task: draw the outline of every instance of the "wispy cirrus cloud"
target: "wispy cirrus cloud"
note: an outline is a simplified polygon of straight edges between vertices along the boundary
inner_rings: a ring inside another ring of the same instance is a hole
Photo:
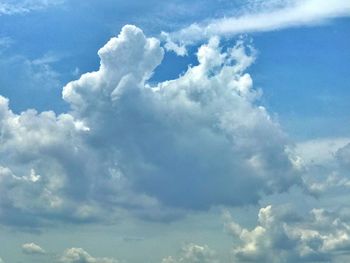
[[[185,54],[184,46],[215,36],[230,36],[243,33],[256,32],[262,32],[282,29],[292,27],[305,26],[317,24],[339,17],[343,17],[350,16],[350,1],[335,0],[333,1],[311,0],[302,1],[298,0],[288,1],[266,1],[270,4],[261,5],[260,1],[251,2],[247,11],[242,14],[211,20],[201,23],[195,23],[178,31],[170,33],[163,33],[164,38],[168,41],[166,47],[170,50],[172,50],[181,55]]]
[[[28,13],[32,11],[40,10],[56,5],[61,4],[65,1],[63,0],[55,0],[51,1],[45,0],[33,0],[17,1],[19,0],[13,1],[5,0],[0,2],[0,16],[3,15],[13,15],[17,14]]]
[[[4,37],[0,37],[0,53],[2,49],[5,49],[11,46],[12,43],[14,42],[12,38],[6,36]]]

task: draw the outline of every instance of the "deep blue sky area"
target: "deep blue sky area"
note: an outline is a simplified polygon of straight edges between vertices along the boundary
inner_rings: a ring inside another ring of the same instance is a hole
[[[253,35],[254,43],[259,52],[258,60],[250,71],[255,81],[256,87],[261,87],[264,92],[263,100],[270,109],[282,116],[282,120],[286,121],[288,128],[294,129],[288,119],[293,122],[297,119],[304,119],[297,126],[304,126],[305,130],[309,135],[330,136],[334,133],[347,134],[349,130],[349,117],[350,106],[348,102],[350,98],[350,76],[349,72],[350,50],[350,19],[340,19],[331,23],[321,26],[285,30],[280,32],[272,32]],[[298,135],[303,136],[307,135],[300,130]],[[329,120],[334,123],[327,126]]]

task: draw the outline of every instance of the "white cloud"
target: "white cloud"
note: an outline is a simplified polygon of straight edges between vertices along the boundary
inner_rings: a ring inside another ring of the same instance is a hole
[[[38,245],[34,243],[27,243],[22,245],[22,251],[26,254],[44,254],[46,253],[44,249],[43,249]]]
[[[221,204],[236,206],[257,203],[262,195],[285,191],[293,185],[301,184],[299,172],[288,150],[289,141],[278,125],[259,103],[260,91],[254,89],[251,76],[244,71],[255,61],[255,50],[241,40],[233,47],[222,51],[218,38],[213,38],[198,50],[199,65],[189,68],[185,74],[176,79],[151,86],[147,82],[155,68],[162,62],[164,52],[158,39],[145,37],[141,30],[133,26],[125,26],[118,37],[112,38],[98,53],[101,59],[101,65],[98,71],[84,74],[78,80],[68,83],[63,89],[63,97],[71,106],[71,113],[57,115],[52,111],[39,113],[34,110],[28,110],[18,114],[13,113],[9,108],[7,99],[0,97],[0,212],[0,222],[13,225],[34,226],[58,220],[77,222],[87,222],[100,219],[113,221],[117,214],[122,215],[125,211],[152,220],[167,220],[174,219],[187,209],[202,210]]]
[[[48,8],[48,7],[57,5],[61,4],[66,0],[4,0],[0,2],[0,16],[3,15],[11,15],[27,13],[34,11],[41,10]]]
[[[163,204],[183,208],[204,209],[217,204],[241,205],[256,202],[262,192],[284,191],[291,185],[299,181],[286,150],[287,141],[286,137],[264,108],[258,105],[257,99],[260,93],[252,88],[252,79],[244,70],[254,61],[254,50],[249,46],[252,56],[247,55],[243,42],[239,41],[236,46],[225,51],[221,50],[218,39],[214,38],[200,48],[198,52],[199,65],[188,69],[186,73],[177,79],[164,82],[152,87],[145,82],[162,59],[163,51],[156,39],[146,39],[141,30],[131,26],[126,26],[118,37],[111,40],[99,51],[101,66],[98,71],[85,74],[78,80],[67,84],[63,91],[63,98],[72,105],[72,115],[78,119],[82,119],[90,129],[90,142],[103,155],[113,163],[123,176],[132,183],[132,188],[156,198]]]
[[[291,1],[277,1],[280,5],[264,5],[266,9],[255,11],[250,9],[248,13],[219,19],[215,19],[205,23],[194,24],[175,32],[169,33],[162,33],[168,42],[167,48],[176,52],[180,51],[180,55],[184,55],[184,45],[207,39],[213,36],[230,36],[243,33],[267,31],[277,30],[290,27],[313,25],[321,23],[337,17],[341,17],[350,16],[350,2],[342,0],[325,1],[321,0],[295,0]],[[260,4],[260,8],[264,6]],[[271,1],[266,2],[271,3]]]
[[[288,263],[301,262],[337,262],[337,256],[341,254],[349,256],[350,240],[350,227],[347,222],[336,214],[328,212],[322,209],[312,209],[308,218],[302,218],[293,212],[277,207],[268,206],[259,210],[257,226],[251,230],[245,228],[233,221],[230,214],[226,213],[226,230],[241,241],[235,246],[233,250],[235,257],[238,261],[251,262],[284,262]]]
[[[47,52],[47,53],[42,56],[42,57],[32,60],[32,64],[35,65],[47,65],[58,62],[61,58],[62,57],[57,54],[56,54],[53,52]]]
[[[109,258],[95,258],[93,257],[87,252],[81,248],[71,248],[66,250],[60,260],[60,262],[65,263],[118,263],[119,261]]]
[[[0,263],[4,263],[4,261],[0,256]]]
[[[45,218],[55,215],[62,219],[71,217],[80,218],[75,211],[79,211],[78,207],[70,208],[70,204],[77,203],[74,196],[79,190],[71,186],[71,182],[77,175],[75,168],[81,161],[79,155],[81,147],[77,135],[84,132],[84,127],[79,121],[75,121],[72,116],[65,114],[57,116],[52,112],[43,112],[39,114],[33,110],[29,110],[18,115],[9,110],[7,99],[0,97],[0,141],[1,147],[0,154],[1,158],[0,169],[0,193],[1,197],[0,204],[0,219],[4,224],[29,225],[41,224]],[[79,189],[84,185],[77,183]],[[80,201],[80,205],[86,205]]]
[[[212,250],[207,246],[206,245],[202,246],[194,244],[189,244],[185,246],[184,246],[178,256],[179,257],[174,257],[170,256],[165,258],[163,258],[162,263],[213,263],[218,262],[215,255],[215,252]]]

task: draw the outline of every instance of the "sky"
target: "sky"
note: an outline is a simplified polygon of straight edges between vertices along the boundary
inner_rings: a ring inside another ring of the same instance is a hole
[[[170,1],[68,0],[0,0],[0,263],[239,263],[243,262],[268,263],[323,262],[345,263],[350,261],[350,174],[350,2],[346,0],[174,0]]]

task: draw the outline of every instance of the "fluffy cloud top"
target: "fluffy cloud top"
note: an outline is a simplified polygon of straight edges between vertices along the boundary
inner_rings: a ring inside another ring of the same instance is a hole
[[[118,263],[118,261],[114,259],[106,258],[95,258],[91,256],[91,255],[81,248],[71,248],[66,250],[60,260],[61,263]]]
[[[254,57],[247,55],[243,43],[239,42],[235,47],[223,53],[216,38],[211,39],[208,45],[203,45],[198,52],[199,65],[188,69],[186,73],[177,79],[160,83],[152,88],[146,82],[152,72],[162,59],[163,51],[156,39],[146,39],[141,30],[132,26],[126,26],[118,37],[111,40],[99,52],[101,63],[100,71],[84,74],[79,80],[69,83],[64,89],[63,98],[72,105],[74,117],[82,120],[89,129],[89,141],[100,153],[115,164],[121,175],[130,181],[133,189],[157,198],[163,204],[180,207],[205,208],[217,204],[238,205],[257,202],[261,193],[285,190],[298,180],[293,171],[293,166],[286,151],[287,140],[277,124],[272,120],[264,108],[254,104],[259,94],[252,87],[252,78],[243,71],[254,61]]]
[[[34,243],[27,243],[22,245],[22,251],[26,254],[44,254],[46,253],[44,249],[43,249],[38,245]]]
[[[125,26],[118,37],[113,38],[98,52],[101,62],[99,71],[83,74],[78,80],[68,83],[63,90],[63,98],[71,105],[71,113],[57,115],[52,112],[38,113],[32,109],[17,115],[11,111],[5,98],[0,99],[1,156],[0,183],[0,220],[7,224],[35,225],[56,220],[83,222],[99,219],[123,210],[148,218],[158,219],[164,217],[173,218],[176,211],[188,209],[207,209],[215,205],[231,205],[236,206],[256,203],[265,194],[286,191],[290,186],[301,183],[297,168],[288,150],[288,140],[278,125],[258,102],[260,92],[254,89],[252,78],[244,71],[255,61],[255,50],[241,41],[231,48],[223,50],[217,38],[212,38],[209,43],[200,47],[197,54],[199,65],[188,68],[187,72],[178,78],[152,86],[148,82],[153,72],[163,59],[164,51],[158,39],[146,37],[140,29],[134,26]]]
[[[213,263],[218,262],[215,258],[215,252],[212,250],[207,246],[202,246],[194,244],[189,244],[182,248],[180,255],[176,258],[175,258],[171,256],[167,257],[162,260],[162,263]]]
[[[268,206],[261,209],[258,216],[258,225],[251,230],[242,227],[231,219],[230,215],[226,213],[226,227],[227,231],[240,240],[240,244],[234,247],[233,252],[237,261],[250,262],[328,262],[336,260],[338,255],[343,254],[349,254],[350,242],[350,231],[349,224],[338,215],[326,211],[322,209],[313,209],[309,217],[304,219],[291,211],[281,210],[277,207]]]
[[[0,102],[1,149],[0,178],[1,199],[0,204],[0,219],[4,224],[30,225],[40,224],[42,219],[61,214],[70,217],[70,213],[77,214],[73,211],[67,211],[70,202],[75,202],[74,197],[81,185],[72,186],[70,180],[74,180],[78,170],[74,171],[83,160],[78,157],[79,139],[74,134],[84,129],[79,122],[75,122],[72,116],[68,114],[57,116],[52,112],[44,112],[39,114],[32,109],[17,115],[8,109],[8,100],[1,97]]]

